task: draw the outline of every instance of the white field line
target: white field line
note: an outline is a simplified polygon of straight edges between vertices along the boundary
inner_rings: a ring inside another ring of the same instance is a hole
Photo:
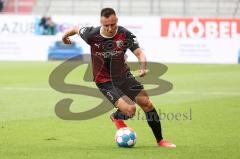
[[[238,92],[232,92],[212,91],[204,92],[194,91],[171,91],[166,94],[169,94],[190,95],[195,95],[193,94],[200,95],[240,95],[240,91]],[[54,90],[49,87],[49,88],[32,87],[0,87],[0,90],[8,90],[12,91],[10,90],[21,91],[47,91]]]
[[[194,91],[185,91],[171,92],[170,90],[169,94],[182,94],[189,95],[187,94],[191,95],[195,95],[193,94],[200,95],[240,95],[240,91],[238,92],[229,92],[225,91],[227,92],[215,91],[202,92]]]
[[[43,88],[31,87],[33,88],[29,87],[0,87],[0,90],[12,90],[27,91],[48,91],[51,89],[49,88]]]

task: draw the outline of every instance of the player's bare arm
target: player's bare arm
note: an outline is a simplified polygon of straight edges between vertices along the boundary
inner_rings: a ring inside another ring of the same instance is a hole
[[[71,41],[69,37],[75,35],[79,33],[80,28],[78,27],[74,27],[65,32],[63,36],[62,35],[62,40],[64,43],[65,44],[71,44]]]
[[[138,59],[140,66],[139,72],[139,76],[141,77],[145,76],[146,72],[146,68],[147,62],[146,57],[142,50],[140,48],[136,48],[138,49],[134,50],[133,54],[134,52],[134,54]]]

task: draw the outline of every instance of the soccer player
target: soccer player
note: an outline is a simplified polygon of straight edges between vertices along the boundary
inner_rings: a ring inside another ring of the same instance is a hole
[[[142,84],[136,80],[130,72],[129,68],[125,62],[125,53],[129,48],[137,58],[140,64],[139,75],[141,77],[145,76],[146,72],[146,56],[140,48],[136,39],[136,36],[125,28],[117,25],[118,19],[115,12],[112,8],[105,8],[101,10],[101,16],[100,18],[101,26],[95,27],[85,27],[81,28],[75,27],[65,32],[62,39],[65,44],[71,44],[70,36],[77,34],[91,47],[91,56],[94,80],[98,88],[115,107],[118,108],[116,112],[112,113],[110,117],[118,129],[127,126],[124,121],[134,116],[136,109],[136,104],[138,104],[145,113],[148,124],[152,130],[153,133],[159,146],[163,147],[172,148],[177,146],[163,139],[161,125],[158,114],[149,98],[148,94],[144,89]]]

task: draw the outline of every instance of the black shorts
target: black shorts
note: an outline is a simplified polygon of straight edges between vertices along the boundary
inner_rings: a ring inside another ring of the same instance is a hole
[[[125,95],[135,102],[135,98],[140,92],[140,91],[144,89],[143,85],[133,77],[133,76],[130,72],[124,77],[123,77],[116,79],[115,80],[103,83],[96,83],[96,84],[99,89],[107,98],[114,106],[115,104],[115,102],[120,98]]]

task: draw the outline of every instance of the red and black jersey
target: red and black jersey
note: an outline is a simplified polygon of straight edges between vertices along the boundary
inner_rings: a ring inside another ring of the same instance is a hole
[[[139,48],[139,46],[135,35],[134,35],[124,27],[118,26],[117,33],[112,38],[108,38],[104,37],[100,34],[100,30],[101,28],[100,26],[95,28],[93,27],[85,27],[80,29],[79,34],[84,41],[88,44],[90,45],[91,49],[92,66],[93,70],[94,81],[97,83],[103,83],[108,81],[112,81],[113,79],[121,77],[126,74],[129,70],[129,68],[125,62],[125,54],[128,48],[129,49],[133,52],[135,49]]]

